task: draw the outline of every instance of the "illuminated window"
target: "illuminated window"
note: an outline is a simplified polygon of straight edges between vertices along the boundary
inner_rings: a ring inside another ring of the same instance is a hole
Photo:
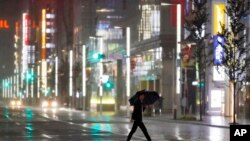
[[[156,36],[160,34],[160,12],[159,5],[152,5],[154,4],[148,5],[150,4],[144,4],[146,5],[142,5],[141,9],[142,11],[141,20],[139,28],[139,40],[143,40],[148,39],[152,37]]]
[[[223,67],[220,66],[216,67],[218,66],[213,66],[213,80],[216,81],[224,81],[225,79],[225,73]]]

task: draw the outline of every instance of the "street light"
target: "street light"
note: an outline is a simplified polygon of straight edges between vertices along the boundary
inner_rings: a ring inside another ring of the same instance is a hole
[[[130,108],[129,104],[130,90],[130,72],[131,68],[130,63],[130,27],[127,27],[126,30],[126,57],[127,55],[126,62],[126,83],[127,87],[126,88],[127,104],[127,116],[129,116]]]
[[[82,47],[82,89],[83,103],[83,110],[85,110],[85,103],[86,89],[86,47],[84,44]]]
[[[59,96],[58,95],[58,56],[56,56],[55,59],[55,97]]]
[[[72,103],[73,89],[73,50],[70,50],[69,55],[69,89],[70,103],[70,107],[74,106],[72,104],[74,103]]]
[[[173,102],[174,100],[173,111],[174,112],[173,115],[174,119],[176,119],[177,109],[177,100],[176,95],[179,95],[180,93],[180,79],[181,73],[180,66],[178,64],[178,60],[180,60],[180,56],[179,55],[181,52],[181,43],[180,45],[181,39],[181,4],[177,3],[178,4],[165,3],[161,3],[161,6],[173,6],[173,5],[177,7],[176,24],[177,24],[176,29],[176,50],[174,54],[175,64],[174,62],[176,71],[172,71],[177,73],[175,74],[177,75],[172,75],[177,77],[175,78],[177,79],[173,79],[175,87],[175,92],[173,89]]]
[[[100,112],[102,115],[102,103],[103,89],[102,85],[101,84],[99,89],[100,101]],[[100,58],[100,62],[102,63],[99,63],[100,67],[99,66],[100,70],[100,76],[98,77],[102,78],[103,76],[103,62],[102,64],[103,58]],[[103,54],[103,39],[101,36],[100,41],[100,53]]]

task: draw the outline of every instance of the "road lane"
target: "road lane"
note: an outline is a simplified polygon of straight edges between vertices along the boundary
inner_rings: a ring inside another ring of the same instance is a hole
[[[89,128],[75,124],[71,124],[68,122],[57,120],[53,118],[52,119],[42,116],[45,114],[40,111],[32,109],[27,107],[18,109],[12,109],[9,107],[1,107],[0,110],[0,141],[17,141],[26,140],[30,141],[49,140],[51,139],[61,141],[66,141],[73,140],[71,141],[80,140],[92,141],[97,140],[108,140],[112,141],[125,140],[126,136],[125,135],[117,134],[107,131],[100,130],[97,128]]]
[[[48,111],[44,112],[39,108],[31,108],[27,107],[20,109],[13,109],[6,107],[2,107],[0,110],[0,141],[4,136],[4,140],[52,140],[84,140],[88,141],[95,140],[101,140],[119,141],[126,140],[126,137],[131,128],[132,124],[129,122],[129,118],[125,116],[115,116],[114,113],[105,113],[101,114],[93,112],[92,113],[86,112],[63,109],[59,109],[57,112]],[[145,117],[145,124],[153,141],[229,141],[229,130],[226,128],[222,128],[206,126],[187,124],[172,122],[174,123],[154,120],[149,120]],[[139,128],[132,139],[136,141],[146,140]]]

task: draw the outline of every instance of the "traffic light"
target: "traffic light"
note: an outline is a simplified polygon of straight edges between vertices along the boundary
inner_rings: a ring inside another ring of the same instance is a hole
[[[93,52],[90,54],[91,62],[96,63],[100,61],[101,59],[105,58],[105,55],[101,53],[97,52]]]
[[[4,88],[5,86],[6,88],[10,86],[11,85],[7,82],[5,82],[4,84]]]
[[[103,84],[104,88],[107,90],[109,90],[113,88],[113,83],[109,80]]]
[[[26,82],[27,81],[29,81],[30,82],[34,80],[34,72],[32,71],[27,71],[25,75]]]
[[[98,53],[94,53],[93,55],[93,59],[98,59],[99,60],[104,58],[104,54]]]

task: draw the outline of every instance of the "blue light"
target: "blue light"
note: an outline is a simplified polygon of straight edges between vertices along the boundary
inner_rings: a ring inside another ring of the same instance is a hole
[[[214,54],[214,64],[217,65],[222,65],[223,63],[224,54],[224,50],[222,46],[224,45],[224,38],[220,36],[214,36],[213,38]]]

